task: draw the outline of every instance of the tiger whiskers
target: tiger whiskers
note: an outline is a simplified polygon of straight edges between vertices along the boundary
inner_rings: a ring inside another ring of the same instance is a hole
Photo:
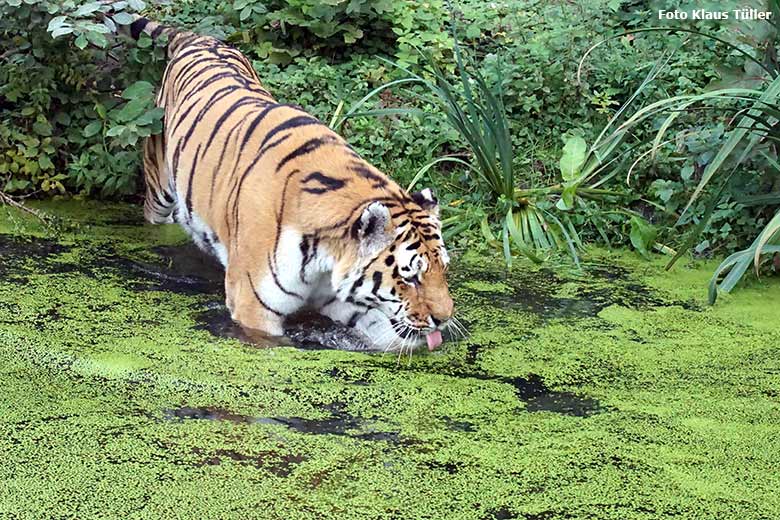
[[[401,344],[398,353],[397,365],[399,365],[402,357],[407,346],[408,338],[412,330],[406,327],[401,338]]]
[[[393,327],[384,331],[381,335],[375,342],[380,345],[387,342],[387,344],[383,350],[383,355],[394,348],[398,344],[398,340],[399,334],[394,325]]]
[[[464,340],[468,337],[468,333],[467,329],[457,317],[453,315],[450,320],[448,328],[453,332],[455,337],[455,341]]]

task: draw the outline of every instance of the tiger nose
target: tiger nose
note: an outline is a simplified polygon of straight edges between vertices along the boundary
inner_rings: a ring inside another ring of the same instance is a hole
[[[437,327],[443,323],[448,321],[452,317],[453,311],[453,306],[451,298],[449,304],[440,309],[437,309],[438,312],[430,312],[430,317],[433,324]]]
[[[454,308],[454,303],[451,297],[447,296],[430,309],[430,315],[432,320],[436,326],[448,320],[452,317]]]

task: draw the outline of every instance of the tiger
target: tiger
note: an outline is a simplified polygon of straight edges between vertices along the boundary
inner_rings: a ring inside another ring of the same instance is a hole
[[[152,224],[176,223],[185,229],[199,248],[218,259],[224,269],[225,303],[232,319],[249,333],[264,337],[283,336],[285,319],[304,309],[314,310],[366,338],[372,349],[402,352],[426,345],[432,351],[442,343],[442,333],[452,325],[454,308],[446,278],[450,257],[443,241],[438,201],[430,188],[410,193],[361,157],[341,136],[298,106],[280,103],[265,89],[250,62],[241,52],[215,38],[165,26],[137,14],[128,31],[137,41],[144,32],[155,41],[167,41],[167,61],[155,103],[164,110],[162,134],[147,137],[142,148],[145,185],[144,218]]]

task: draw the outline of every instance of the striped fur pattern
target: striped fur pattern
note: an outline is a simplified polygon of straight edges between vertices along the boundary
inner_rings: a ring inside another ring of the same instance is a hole
[[[163,134],[146,139],[144,164],[146,184],[145,217],[151,223],[179,222],[202,249],[217,257],[225,268],[226,303],[233,319],[248,330],[268,335],[282,335],[284,318],[303,308],[312,308],[363,333],[377,349],[401,351],[425,344],[425,335],[448,327],[454,309],[445,278],[448,257],[441,234],[437,203],[430,189],[410,194],[364,160],[338,135],[299,107],[277,103],[264,87],[247,59],[239,52],[213,38],[171,29],[139,17],[131,26],[131,34],[167,35],[168,63],[156,103],[165,110]]]

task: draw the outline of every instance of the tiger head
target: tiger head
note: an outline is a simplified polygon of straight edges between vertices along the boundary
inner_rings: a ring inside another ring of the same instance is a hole
[[[430,189],[425,189],[401,200],[379,201],[368,204],[350,228],[350,235],[358,245],[356,259],[350,267],[342,266],[342,274],[336,284],[337,295],[339,299],[370,310],[377,316],[367,333],[376,346],[388,350],[410,350],[427,343],[432,350],[441,342],[441,332],[450,326],[454,308],[445,275],[449,262],[449,257],[442,239],[437,200]]]

